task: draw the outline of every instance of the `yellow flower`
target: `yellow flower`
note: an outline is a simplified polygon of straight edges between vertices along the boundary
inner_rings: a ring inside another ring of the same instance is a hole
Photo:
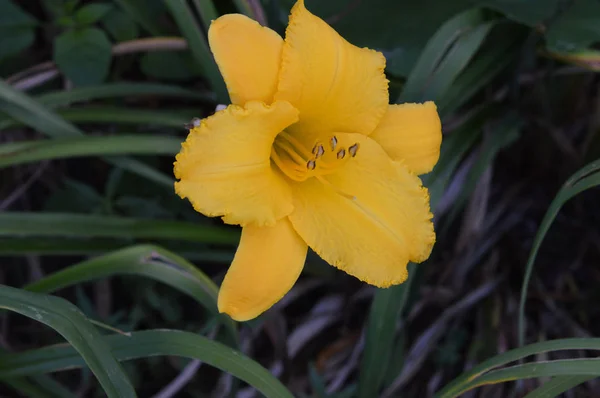
[[[192,128],[175,161],[176,193],[183,198],[188,198],[197,211],[208,216],[222,216],[224,222],[243,226],[240,244],[220,290],[218,308],[238,321],[251,320],[269,308],[289,291],[301,273],[309,247],[330,264],[372,285],[386,287],[407,280],[407,262],[422,262],[428,258],[435,240],[428,194],[417,175],[429,172],[438,160],[441,141],[441,125],[434,103],[389,105],[388,82],[384,74],[385,58],[381,53],[351,45],[322,20],[309,12],[301,0],[293,7],[284,40],[275,32],[242,15],[232,14],[220,17],[211,24],[208,36],[211,49],[228,88],[232,104]]]

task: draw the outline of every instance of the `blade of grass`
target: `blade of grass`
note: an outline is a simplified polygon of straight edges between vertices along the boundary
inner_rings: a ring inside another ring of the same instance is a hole
[[[152,245],[137,245],[72,265],[62,270],[49,275],[24,287],[25,290],[41,293],[52,293],[58,290],[84,282],[116,275],[134,275],[147,277],[164,283],[191,297],[211,313],[226,327],[232,345],[237,346],[237,332],[235,324],[230,318],[219,314],[217,308],[217,301],[218,287],[203,272],[183,258],[163,248]]]
[[[175,137],[151,135],[120,135],[118,136],[88,136],[49,140],[21,141],[0,145],[0,168],[4,167],[50,159],[90,156],[127,154],[146,155],[175,155],[181,147],[181,139]]]
[[[596,378],[596,376],[557,376],[552,379],[525,396],[525,398],[541,398],[556,397],[560,394],[585,382]]]
[[[19,255],[85,255],[100,254],[119,249],[127,245],[127,242],[105,241],[98,239],[85,239],[79,240],[47,237],[42,240],[35,237],[11,237],[9,238],[0,238],[0,255],[10,256]]]
[[[518,322],[518,329],[519,345],[523,346],[525,339],[525,304],[527,296],[527,292],[536,257],[542,243],[549,229],[561,208],[567,201],[582,192],[593,187],[600,185],[600,159],[587,165],[575,173],[567,180],[550,205],[542,221],[534,239],[532,248],[527,261],[525,273],[519,301]]]
[[[290,392],[266,369],[245,355],[222,344],[210,340],[200,335],[182,331],[160,330],[148,330],[150,331],[132,332],[130,336],[116,335],[108,335],[105,339],[113,354],[120,360],[129,360],[157,356],[177,356],[196,359],[227,372],[251,385],[267,397],[280,398],[293,398]],[[0,377],[4,377],[53,372],[83,366],[83,361],[71,347],[62,345],[56,345],[21,353],[3,356],[0,362]]]
[[[512,34],[512,30],[503,35],[503,40],[499,42],[494,41],[490,44],[486,42],[470,63],[454,81],[444,95],[437,99],[436,104],[440,113],[443,117],[453,112],[469,100],[507,67],[513,60],[518,52],[514,50],[520,45],[520,35]]]
[[[553,376],[572,376],[583,377],[584,375],[591,376],[600,376],[600,359],[570,359],[568,360],[560,360],[529,363],[510,367],[493,371],[478,378],[468,383],[459,390],[451,397],[457,397],[472,389],[485,385],[494,384],[523,379]]]
[[[56,111],[56,114],[65,120],[70,122],[83,124],[88,123],[130,124],[139,125],[155,125],[173,127],[177,127],[183,130],[183,126],[187,123],[194,117],[198,115],[198,109],[179,109],[175,111],[169,111],[125,108],[102,106],[96,106],[92,107],[73,108]],[[22,126],[26,124],[13,119],[0,120],[0,130]]]
[[[0,236],[16,237],[34,236],[73,237],[78,238],[87,237],[162,239],[176,239],[188,241],[229,245],[235,245],[239,240],[239,231],[232,228],[201,225],[177,221],[169,221],[140,219],[132,218],[60,213],[0,212]]]
[[[20,121],[33,128],[53,138],[62,137],[72,137],[84,135],[83,131],[58,116],[33,99],[13,88],[0,79],[0,110],[3,111],[13,118]],[[106,161],[114,165],[118,166],[154,181],[172,188],[174,179],[156,170],[145,164],[130,158],[107,158]]]
[[[138,83],[120,82],[118,83],[109,83],[97,86],[79,87],[74,88],[68,91],[58,91],[40,95],[35,99],[48,108],[55,108],[68,105],[79,102],[111,98],[118,98],[138,96],[154,96],[195,100],[215,104],[215,97],[213,93],[188,90],[178,86],[154,83]]]
[[[21,395],[30,398],[75,398],[75,395],[73,394],[59,383],[50,377],[45,375],[36,375],[29,378],[21,377],[16,377],[0,379],[5,384],[17,391],[21,393]]]
[[[460,35],[441,61],[433,74],[424,88],[421,101],[432,100],[437,100],[443,96],[451,86],[457,77],[464,69],[479,49],[481,45],[494,26],[496,22],[490,22],[478,26]]]
[[[219,17],[219,15],[212,1],[213,0],[193,0],[194,7],[200,16],[206,32],[210,26],[211,22]]]
[[[374,297],[369,314],[365,339],[365,347],[360,365],[360,369],[358,381],[358,398],[377,397],[385,375],[380,364],[386,364],[389,360],[389,355],[393,350],[393,346],[396,329],[396,323],[402,312],[406,303],[414,277],[412,277],[415,265],[411,263],[408,267],[409,278],[403,284],[384,289],[378,289]]]
[[[36,237],[11,237],[9,238],[0,238],[0,255],[9,256],[36,255],[75,255],[79,256],[86,255],[100,255],[112,251],[122,249],[130,245],[132,241],[125,239],[118,240],[98,238],[86,238],[78,239],[47,237],[40,239]],[[174,242],[161,242],[161,245],[191,261],[195,261],[228,264],[233,260],[233,247],[229,250],[218,250],[200,246],[195,242],[172,244]]]
[[[177,0],[164,0],[167,6],[184,36],[188,42],[192,54],[198,63],[203,69],[213,90],[216,94],[219,103],[224,104],[229,103],[229,96],[225,84],[211,53],[205,37],[195,21],[191,10],[185,1]]]
[[[456,397],[459,390],[460,391],[469,383],[480,378],[483,374],[503,365],[516,361],[529,356],[547,352],[565,350],[600,350],[600,338],[572,338],[570,339],[556,339],[528,345],[499,354],[487,360],[476,366],[469,371],[463,373],[437,393],[435,397],[442,398]]]
[[[135,21],[154,36],[162,36],[162,31],[153,19],[147,9],[142,2],[130,0],[115,0],[118,5],[128,14],[131,19]]]
[[[247,0],[233,0],[236,7],[239,12],[240,13],[255,19],[253,13],[252,9],[250,5]]]
[[[135,392],[122,368],[111,352],[110,348],[95,328],[73,304],[61,298],[33,293],[22,290],[0,285],[0,308],[16,312],[47,325],[55,330],[64,337],[81,356],[97,378],[108,397],[136,397]]]
[[[471,9],[460,13],[444,23],[428,41],[424,49],[421,53],[406,82],[401,93],[396,102],[398,103],[409,102],[419,102],[429,79],[448,50],[463,32],[475,27],[483,22],[483,13],[478,9]]]
[[[493,126],[493,130],[488,139],[484,141],[481,150],[476,159],[466,178],[465,184],[457,198],[445,222],[445,229],[440,233],[445,235],[473,191],[474,191],[481,176],[491,165],[499,152],[513,143],[519,137],[520,129],[522,122],[518,116],[514,113],[510,113]]]

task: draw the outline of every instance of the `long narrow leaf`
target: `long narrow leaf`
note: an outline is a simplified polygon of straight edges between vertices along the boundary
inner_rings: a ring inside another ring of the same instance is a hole
[[[73,108],[56,111],[57,116],[61,117],[63,120],[79,124],[93,123],[123,124],[146,125],[154,125],[180,128],[183,132],[183,126],[199,114],[197,109],[179,109],[175,111],[123,108],[104,106]],[[23,126],[27,122],[11,119],[5,119],[0,121],[0,130],[14,127]]]
[[[494,22],[489,22],[478,26],[466,32],[460,36],[448,51],[431,77],[425,87],[421,100],[436,100],[444,95],[461,72],[473,57],[495,24]]]
[[[121,361],[156,356],[178,356],[197,359],[231,374],[240,379],[245,381],[269,398],[293,398],[291,394],[270,372],[254,361],[241,353],[219,343],[190,332],[163,330],[132,332],[129,336],[119,335],[107,336],[105,340],[110,347],[111,352]],[[52,372],[84,366],[84,362],[70,346],[56,345],[22,353],[3,356],[0,362],[0,377],[4,377]]]
[[[178,0],[165,0],[165,3],[173,16],[183,35],[188,42],[192,54],[200,66],[203,68],[211,86],[216,93],[218,101],[224,104],[229,103],[229,96],[225,84],[211,53],[205,37],[195,21],[191,10],[185,1]]]
[[[385,289],[378,289],[374,297],[369,314],[365,339],[365,347],[361,361],[358,382],[358,398],[366,398],[377,396],[385,375],[380,364],[387,364],[393,346],[397,321],[405,306],[413,279],[414,264],[408,264],[409,279],[402,284]]]
[[[176,221],[149,220],[132,218],[74,214],[53,213],[5,212],[0,214],[0,236],[41,236],[88,237],[166,239],[175,239],[207,243],[224,244],[234,245],[239,241],[239,232],[232,228],[208,226]]]
[[[233,344],[237,344],[237,332],[234,322],[228,317],[219,315],[217,308],[217,297],[218,289],[214,282],[196,267],[183,258],[158,246],[148,245],[140,245],[124,249],[79,263],[52,274],[24,287],[26,290],[43,293],[51,293],[62,288],[97,279],[117,275],[134,275],[147,277],[166,284],[191,297],[214,315],[224,324]]]
[[[214,94],[207,92],[199,92],[183,88],[178,86],[154,83],[139,83],[120,82],[116,83],[109,83],[97,86],[77,87],[67,91],[60,91],[47,93],[36,97],[36,100],[48,108],[54,108],[69,105],[74,103],[95,100],[110,98],[119,98],[141,96],[151,96],[168,97],[203,101],[211,103],[215,103],[215,98]]]
[[[553,340],[532,344],[505,352],[486,360],[469,371],[462,374],[456,379],[450,383],[435,396],[442,398],[456,397],[458,391],[462,391],[466,385],[474,380],[478,380],[483,374],[496,368],[529,356],[547,352],[565,350],[600,350],[600,338],[574,338],[570,339],[561,339]]]
[[[525,398],[543,398],[556,397],[560,394],[596,377],[596,376],[577,376],[557,376],[532,392],[526,395]]]
[[[83,135],[83,132],[57,115],[23,93],[13,88],[0,79],[0,110],[3,111],[13,118],[20,121],[33,128],[53,138],[62,137],[73,137]],[[173,179],[154,169],[136,160],[127,158],[107,158],[106,161],[130,171],[143,176],[158,183],[172,187]]]
[[[109,397],[136,397],[135,392],[125,373],[111,352],[110,348],[95,328],[74,305],[61,298],[33,293],[22,290],[0,285],[0,308],[16,312],[45,324],[54,329],[65,338],[82,357],[98,379],[104,390]]]
[[[561,360],[529,363],[510,367],[493,371],[478,378],[468,383],[455,393],[454,397],[459,396],[472,389],[485,385],[494,384],[523,379],[553,376],[574,376],[581,377],[585,376],[594,377],[600,376],[600,359],[571,359],[569,360]]]
[[[522,346],[525,341],[525,304],[527,296],[527,292],[535,260],[543,240],[551,225],[563,205],[574,196],[590,188],[600,185],[600,159],[589,164],[578,171],[569,178],[557,194],[548,209],[535,236],[533,244],[526,266],[525,274],[520,296],[518,318],[518,325],[519,345]]]
[[[398,103],[419,101],[430,77],[448,50],[463,32],[473,28],[483,22],[483,15],[480,9],[472,9],[460,13],[443,24],[429,40],[412,70],[403,89],[401,94],[396,102]]]
[[[143,155],[174,155],[179,151],[181,144],[181,139],[175,137],[151,135],[120,135],[118,136],[88,136],[49,140],[22,141],[0,145],[0,168],[20,164],[53,159],[74,157],[129,154]]]

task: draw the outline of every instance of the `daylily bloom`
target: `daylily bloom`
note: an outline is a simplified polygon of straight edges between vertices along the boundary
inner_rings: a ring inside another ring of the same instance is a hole
[[[351,45],[322,20],[306,10],[303,0],[299,0],[292,9],[284,40],[275,32],[242,15],[228,14],[212,22],[208,35],[209,44],[227,86],[232,104],[193,126],[174,163],[175,189],[178,195],[189,200],[197,211],[208,216],[221,216],[225,223],[243,226],[239,247],[219,291],[218,309],[239,321],[252,319],[268,309],[289,291],[301,273],[309,247],[330,264],[372,285],[386,287],[406,281],[408,261],[420,263],[429,257],[435,238],[428,192],[417,175],[430,172],[438,160],[441,141],[441,123],[434,103],[389,105],[388,82],[384,74],[385,58],[380,52]]]

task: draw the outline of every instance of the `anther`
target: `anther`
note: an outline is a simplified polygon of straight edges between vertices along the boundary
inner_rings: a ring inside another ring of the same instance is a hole
[[[317,146],[316,144],[312,151],[313,155],[315,155],[315,158],[319,158],[323,155],[325,151],[323,145],[319,144]]]
[[[354,157],[355,157],[359,148],[359,143],[355,143],[355,144],[349,147],[348,150],[351,156]]]
[[[331,150],[334,151],[337,145],[338,141],[336,137],[334,135],[330,140]]]
[[[316,168],[316,164],[315,160],[309,160],[307,163],[307,169],[310,170],[314,170]]]
[[[337,158],[339,159],[343,159],[345,157],[346,151],[345,149],[341,149],[341,150],[337,152]]]

